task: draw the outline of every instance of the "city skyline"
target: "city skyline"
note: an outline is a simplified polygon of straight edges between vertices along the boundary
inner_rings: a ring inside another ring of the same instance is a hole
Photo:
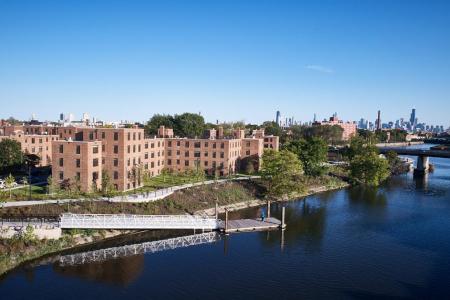
[[[326,118],[337,111],[343,120],[375,119],[377,110],[383,111],[385,120],[394,120],[414,106],[420,113],[420,119],[426,123],[450,126],[450,121],[446,113],[450,108],[450,41],[444,37],[450,34],[449,2],[391,1],[364,2],[356,1],[332,1],[324,3],[285,1],[281,3],[268,1],[209,2],[200,1],[188,6],[181,1],[166,3],[137,1],[130,5],[118,1],[69,3],[13,1],[0,3],[0,44],[0,94],[1,118],[15,117],[27,120],[33,111],[41,119],[52,119],[62,111],[81,116],[85,110],[102,119],[116,120],[131,119],[143,121],[156,113],[176,114],[186,111],[202,113],[208,121],[223,120],[244,120],[251,123],[274,119],[273,111],[287,112],[298,120],[310,120],[316,112],[318,119]]]

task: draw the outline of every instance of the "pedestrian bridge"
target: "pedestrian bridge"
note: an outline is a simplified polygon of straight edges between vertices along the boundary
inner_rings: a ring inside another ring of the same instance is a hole
[[[221,221],[216,218],[192,215],[137,215],[115,214],[78,214],[66,213],[61,215],[60,222],[61,229],[146,229],[188,229],[211,230],[219,229]]]

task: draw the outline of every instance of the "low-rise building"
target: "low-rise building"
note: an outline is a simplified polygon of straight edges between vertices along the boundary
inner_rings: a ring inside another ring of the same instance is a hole
[[[210,175],[225,176],[236,173],[241,169],[242,161],[251,159],[256,171],[259,167],[261,158],[264,148],[279,149],[279,141],[277,136],[265,136],[263,129],[259,130],[249,137],[245,137],[245,131],[240,129],[234,130],[231,137],[224,137],[223,128],[219,127],[218,130],[209,130],[209,138],[195,138],[191,139],[175,137],[172,129],[161,126],[158,131],[158,135],[154,137],[146,137],[143,128],[134,127],[130,128],[110,128],[83,126],[78,127],[73,126],[22,125],[17,127],[9,126],[0,127],[0,139],[9,138],[17,140],[21,143],[23,151],[39,155],[41,159],[40,166],[52,165],[52,175],[55,180],[63,184],[73,184],[82,191],[87,192],[101,188],[103,179],[120,192],[137,188],[143,185],[143,175],[156,176],[160,174],[164,168],[174,172],[185,172],[189,170],[201,170]]]

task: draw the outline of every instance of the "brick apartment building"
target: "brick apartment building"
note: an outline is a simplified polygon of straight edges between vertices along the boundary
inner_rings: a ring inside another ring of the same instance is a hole
[[[339,126],[343,129],[342,136],[342,140],[345,141],[349,140],[349,139],[357,134],[357,124],[353,122],[345,122],[339,119],[336,114],[331,117],[330,117],[328,121],[317,122],[312,125],[329,125],[331,126],[335,125]]]
[[[89,191],[95,188],[101,188],[102,176],[108,175],[113,186],[119,191],[125,191],[143,186],[142,177],[144,172],[151,176],[158,176],[164,168],[177,172],[182,172],[201,168],[206,174],[224,176],[238,172],[242,159],[251,158],[256,160],[256,170],[259,166],[259,162],[264,148],[278,149],[279,138],[275,136],[265,136],[264,130],[258,130],[253,132],[252,136],[246,138],[244,130],[234,130],[232,137],[224,137],[222,128],[209,130],[209,136],[205,138],[191,139],[175,137],[172,129],[160,126],[157,136],[151,138],[144,136],[144,128],[102,128],[65,126],[25,125],[23,126],[4,126],[0,128],[0,138],[11,138],[20,142],[24,151],[36,154],[41,157],[41,166],[52,165],[52,174],[55,179],[61,182],[65,180],[79,185],[82,191]]]

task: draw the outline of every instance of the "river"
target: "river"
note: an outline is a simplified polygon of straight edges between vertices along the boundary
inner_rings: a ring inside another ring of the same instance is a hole
[[[390,179],[383,187],[375,189],[357,187],[315,195],[286,204],[287,228],[285,232],[277,231],[234,234],[218,238],[215,242],[177,249],[137,255],[71,266],[61,265],[57,262],[40,262],[21,267],[0,279],[0,299],[187,299],[297,299],[304,298],[325,299],[348,298],[369,299],[376,298],[398,298],[437,299],[448,298],[450,293],[450,159],[430,159],[436,170],[425,179],[414,179],[411,173]],[[97,248],[136,243],[155,238],[153,232],[101,244]],[[233,213],[233,217],[244,216],[254,217],[257,213],[256,208]],[[274,205],[272,215],[280,215],[281,206]]]

